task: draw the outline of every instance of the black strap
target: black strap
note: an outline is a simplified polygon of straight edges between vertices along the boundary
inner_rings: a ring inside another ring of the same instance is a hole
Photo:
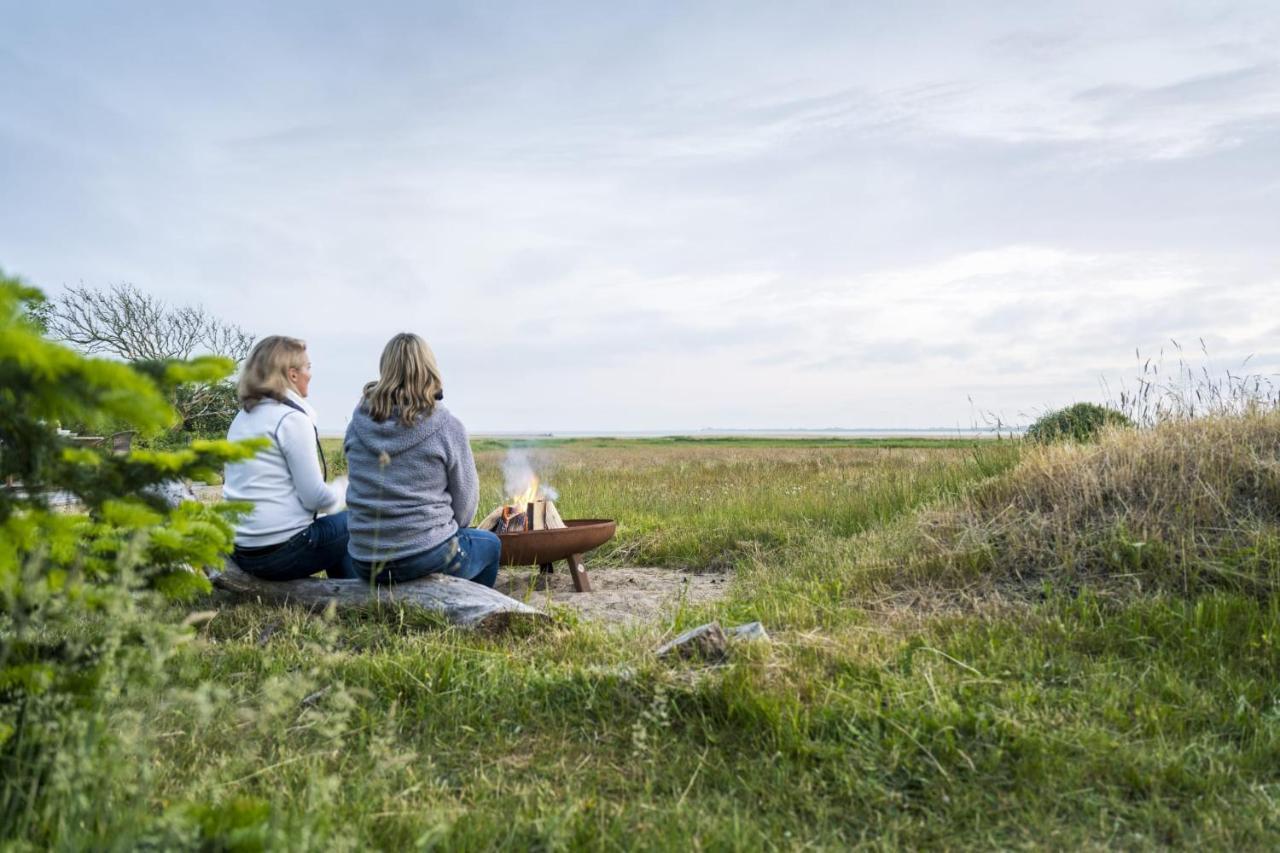
[[[313,422],[313,429],[318,457],[322,467],[323,478],[326,483],[328,478],[327,464],[318,432],[318,428]],[[286,398],[280,401],[285,405],[307,416],[310,421],[310,416],[304,408],[293,401]]]
[[[318,427],[313,423],[313,430],[317,452],[322,469],[322,477],[324,482],[328,482],[328,475],[327,464],[318,432]],[[277,401],[305,415],[310,422],[310,416],[304,408],[286,397]],[[283,421],[283,417],[277,425],[274,437],[283,455],[283,449],[279,442],[278,434],[279,426]],[[318,512],[313,514],[313,519],[318,517]]]

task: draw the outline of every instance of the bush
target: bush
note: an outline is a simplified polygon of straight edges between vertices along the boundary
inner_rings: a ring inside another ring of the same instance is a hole
[[[118,362],[87,357],[43,337],[37,321],[42,294],[0,273],[0,482],[19,480],[19,486],[0,488],[0,847],[15,839],[41,847],[93,847],[95,827],[138,788],[137,767],[128,757],[146,735],[145,720],[131,729],[110,711],[110,702],[128,686],[164,680],[164,658],[185,629],[161,623],[147,608],[153,600],[186,598],[210,590],[202,567],[219,561],[231,549],[234,517],[245,508],[184,503],[172,508],[155,487],[173,479],[215,480],[225,462],[251,457],[257,445],[198,440],[176,452],[140,448],[125,455],[71,446],[54,428],[60,422],[100,426],[127,421],[151,436],[167,430],[177,419],[167,397],[184,382],[220,382],[233,366],[228,359],[212,358],[165,362],[148,374]],[[84,509],[78,513],[52,509],[53,494],[72,496]]]
[[[1108,427],[1133,427],[1132,420],[1119,411],[1091,403],[1078,403],[1069,407],[1045,414],[1036,420],[1026,431],[1025,437],[1033,442],[1046,443],[1065,440],[1080,442],[1095,441],[1102,430]]]

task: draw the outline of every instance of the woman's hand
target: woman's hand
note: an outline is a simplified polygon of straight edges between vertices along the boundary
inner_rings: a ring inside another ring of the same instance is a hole
[[[345,476],[337,476],[333,481],[328,484],[330,489],[336,496],[336,501],[325,511],[329,514],[333,514],[341,511],[346,508],[346,497],[348,486],[348,478]]]

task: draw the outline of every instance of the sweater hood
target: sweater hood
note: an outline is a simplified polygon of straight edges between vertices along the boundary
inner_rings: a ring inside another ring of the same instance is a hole
[[[387,420],[379,422],[372,419],[361,402],[354,411],[348,429],[348,433],[376,454],[386,453],[390,456],[395,456],[419,444],[442,429],[453,417],[444,406],[438,403],[429,417],[418,417],[410,427],[401,423],[396,412]]]

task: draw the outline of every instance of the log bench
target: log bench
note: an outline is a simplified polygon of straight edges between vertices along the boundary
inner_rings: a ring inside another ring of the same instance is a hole
[[[340,608],[365,608],[380,604],[416,608],[439,615],[458,627],[503,630],[519,622],[550,621],[547,614],[493,589],[463,579],[437,574],[389,586],[375,586],[358,579],[307,578],[291,581],[264,581],[245,572],[228,558],[222,570],[210,574],[213,585],[236,598],[276,604],[291,604],[313,609],[323,609],[332,604]]]

